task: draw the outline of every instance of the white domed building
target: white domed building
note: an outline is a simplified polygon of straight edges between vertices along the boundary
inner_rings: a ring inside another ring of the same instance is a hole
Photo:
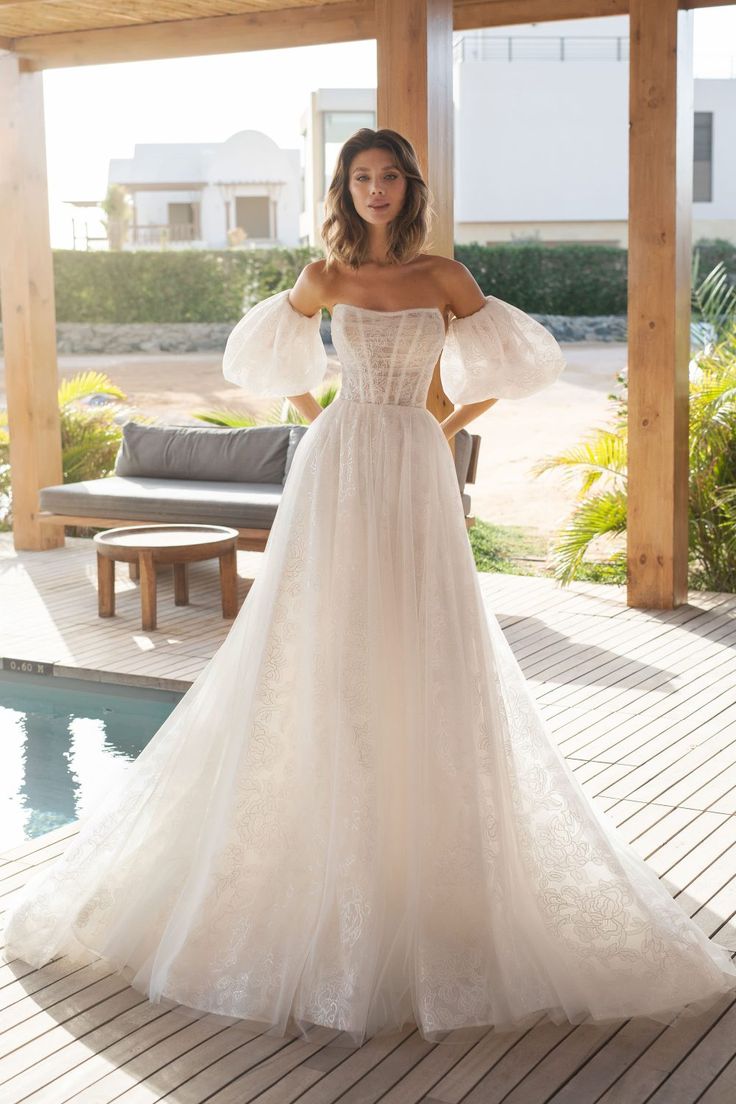
[[[133,216],[124,248],[206,248],[290,246],[299,245],[300,177],[300,158],[298,149],[283,149],[263,132],[247,129],[234,134],[222,143],[175,143],[135,144],[133,158],[110,160],[109,183],[121,185],[131,197]]]

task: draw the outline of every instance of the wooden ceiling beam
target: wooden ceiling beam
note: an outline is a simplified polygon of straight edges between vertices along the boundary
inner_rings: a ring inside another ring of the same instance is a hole
[[[374,0],[348,0],[344,3],[292,8],[272,9],[238,15],[191,19],[92,30],[28,36],[11,40],[12,50],[23,58],[22,69],[29,70],[242,52],[371,39],[374,35]]]
[[[628,13],[629,0],[455,0],[454,9],[453,29],[457,31],[496,26],[511,26],[523,23],[553,21],[568,19],[601,17]]]
[[[0,47],[21,56],[23,71],[51,68],[276,49],[375,38],[374,0],[348,0],[344,3],[269,9],[244,14],[179,20],[10,38],[0,36]],[[453,29],[459,30],[628,14],[630,0],[454,0]],[[679,0],[679,8],[723,7],[734,0]]]
[[[594,18],[628,14],[630,5],[629,0],[455,0],[453,30],[466,30],[484,27],[509,26],[533,22],[552,22],[560,20],[583,18]],[[679,9],[691,9],[732,5],[735,0],[679,0]]]

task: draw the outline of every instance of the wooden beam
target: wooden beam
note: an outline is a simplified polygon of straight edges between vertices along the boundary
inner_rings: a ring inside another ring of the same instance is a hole
[[[671,608],[687,600],[688,562],[688,409],[693,116],[692,12],[678,11],[677,0],[631,0],[628,322],[628,605],[644,608]]]
[[[270,8],[255,12],[197,19],[185,19],[121,25],[105,28],[0,38],[0,49],[10,50],[22,57],[28,70],[119,62],[240,52],[374,38],[376,34],[373,0],[347,0],[340,4],[318,4],[305,8]],[[454,0],[453,27],[457,30],[626,14],[629,10],[629,0]],[[725,6],[734,0],[678,0],[680,9]]]
[[[34,520],[39,487],[62,483],[60,418],[57,396],[58,390],[53,272],[49,230],[42,73],[21,73],[17,56],[0,56],[0,275],[10,451],[14,546],[17,550],[46,549],[64,545],[63,531]]]
[[[31,70],[49,68],[275,49],[373,38],[374,32],[374,9],[372,0],[346,0],[346,3],[279,9],[199,19],[187,19],[83,31],[27,36],[13,40],[13,50],[24,58],[24,66]]]
[[[397,130],[411,141],[417,152],[422,171],[430,189],[434,215],[434,223],[428,251],[442,256],[453,257],[453,110],[452,85],[452,0],[376,0],[377,79],[377,125]],[[454,408],[442,390],[437,366],[428,393],[427,408],[441,420]]]
[[[551,22],[565,19],[590,18],[626,14],[629,8],[629,0],[454,0],[454,30],[463,30],[499,26],[510,26],[533,22]]]
[[[454,0],[454,30],[461,30],[498,26],[510,26],[534,22],[551,22],[568,19],[596,18],[629,13],[630,0]],[[681,9],[732,5],[732,0],[678,0]]]

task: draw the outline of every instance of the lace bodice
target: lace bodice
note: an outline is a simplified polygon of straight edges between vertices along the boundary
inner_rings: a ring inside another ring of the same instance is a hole
[[[437,359],[443,388],[453,405],[493,398],[523,398],[553,383],[566,364],[555,337],[531,316],[495,297],[487,296],[484,305],[470,316],[452,318],[446,331],[442,313],[436,308],[419,307],[393,311],[376,310],[343,303],[335,304],[332,321],[332,339],[342,367],[341,398],[374,404],[424,406]],[[312,391],[322,382],[328,363],[320,334],[321,311],[307,317],[290,305],[287,288],[253,305],[235,326],[228,339],[223,359],[223,375],[253,397],[280,397]]]
[[[332,323],[332,339],[342,367],[341,397],[354,401],[415,406],[424,406],[436,362],[442,350],[445,338],[445,325],[441,313],[435,308],[417,308],[393,312],[380,311],[339,303],[334,308]]]

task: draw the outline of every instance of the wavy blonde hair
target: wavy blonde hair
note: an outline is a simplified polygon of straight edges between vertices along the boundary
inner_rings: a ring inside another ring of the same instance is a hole
[[[389,128],[373,129],[361,128],[345,141],[339,153],[337,163],[325,200],[325,216],[321,229],[328,268],[338,260],[355,269],[367,260],[369,243],[368,225],[356,211],[349,188],[349,170],[355,155],[368,149],[379,148],[388,151],[406,179],[406,192],[401,211],[388,225],[387,244],[387,257],[390,262],[399,263],[412,259],[421,252],[426,243],[433,214],[429,189],[421,173],[416,153],[411,143],[403,135]]]

